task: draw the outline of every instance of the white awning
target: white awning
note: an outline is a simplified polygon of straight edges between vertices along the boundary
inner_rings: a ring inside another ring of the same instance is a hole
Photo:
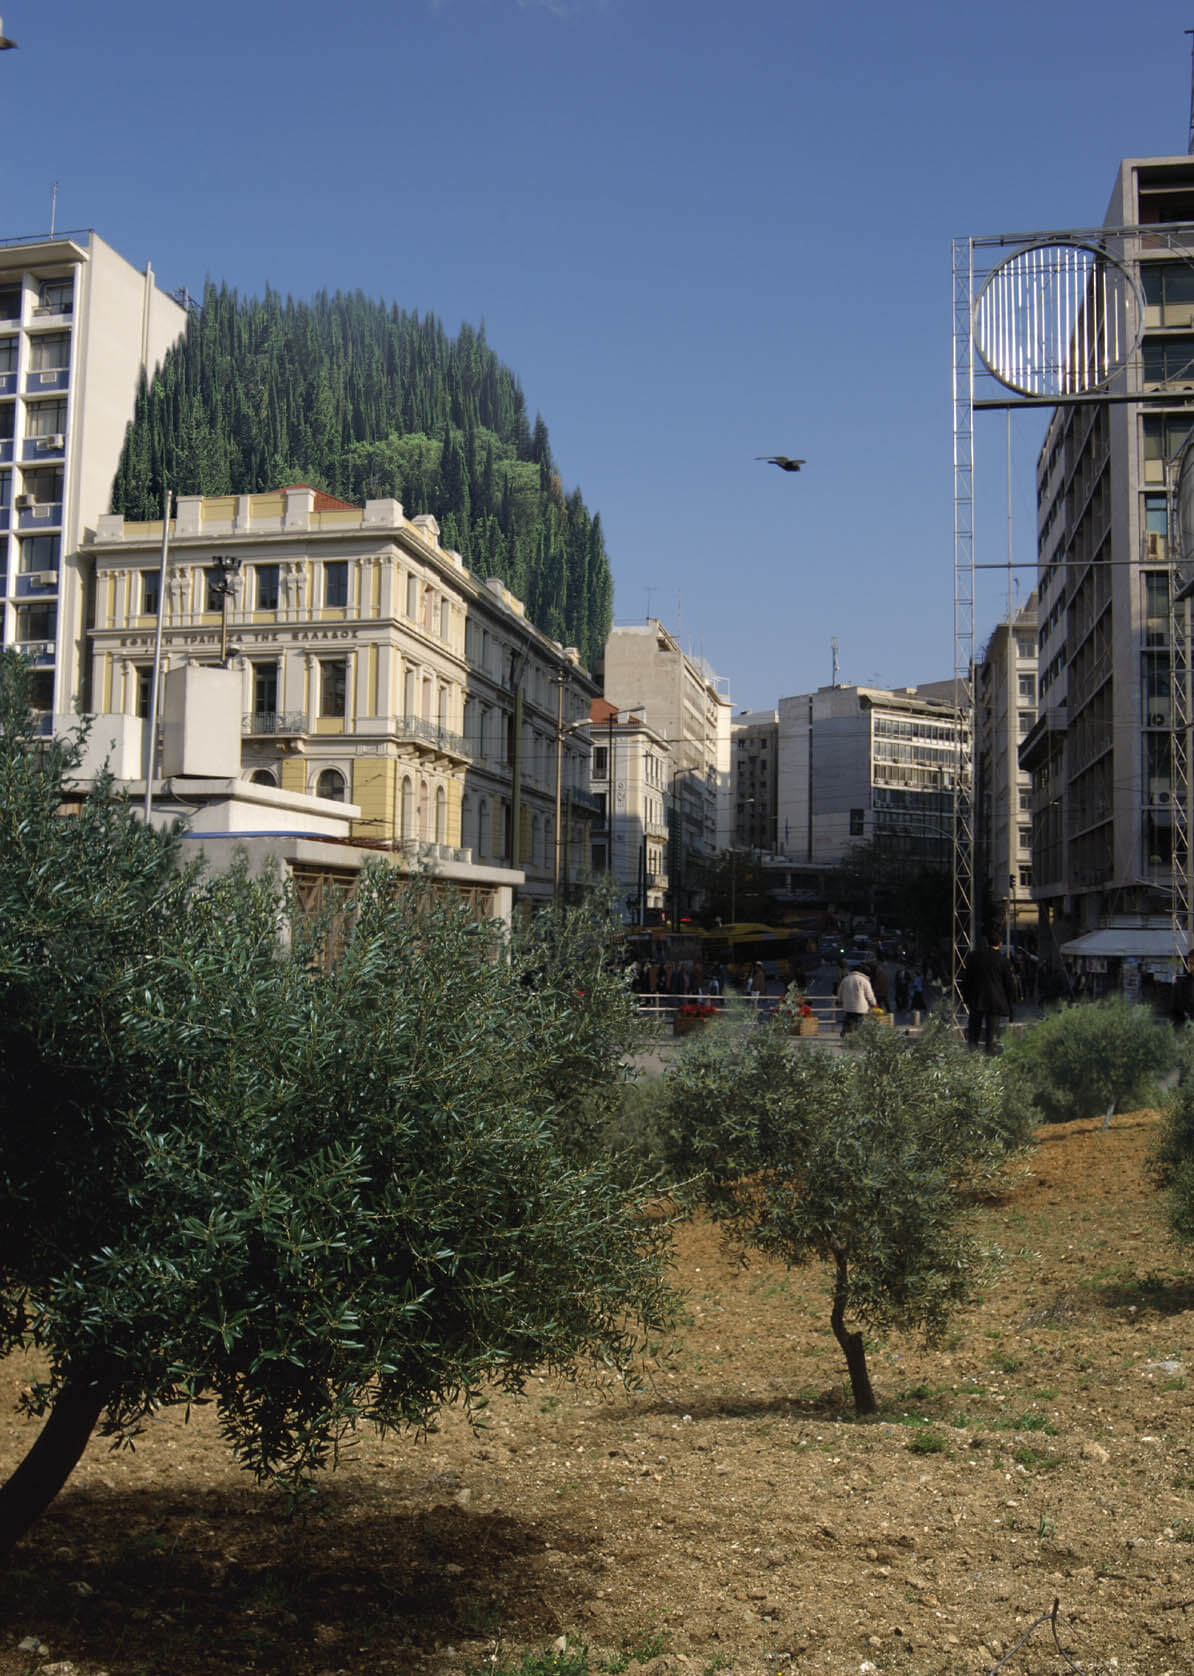
[[[1113,927],[1092,931],[1061,945],[1061,954],[1068,956],[1114,958],[1167,959],[1186,955],[1191,945],[1190,936],[1179,928],[1138,927]]]

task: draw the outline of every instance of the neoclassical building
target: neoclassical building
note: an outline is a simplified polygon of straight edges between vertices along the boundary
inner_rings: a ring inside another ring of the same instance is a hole
[[[303,485],[272,493],[225,497],[180,497],[168,534],[163,598],[163,525],[102,515],[85,550],[93,596],[87,710],[148,717],[160,604],[163,673],[184,664],[223,664],[239,673],[242,691],[241,775],[246,781],[355,805],[354,841],[413,853],[442,866],[476,864],[522,871],[524,899],[544,899],[585,864],[596,803],[589,786],[589,739],[584,729],[597,688],[572,649],[551,641],[528,622],[523,605],[499,581],[474,578],[457,552],[441,547],[436,520],[427,514],[408,519],[392,498],[352,506]]]

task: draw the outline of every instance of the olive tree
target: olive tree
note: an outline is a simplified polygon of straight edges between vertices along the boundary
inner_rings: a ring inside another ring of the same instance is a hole
[[[600,1165],[570,1166],[553,1138],[561,1065],[584,1036],[583,1069],[597,1082],[616,1068],[620,978],[599,958],[577,973],[572,990],[532,983],[499,929],[472,921],[424,879],[403,888],[387,871],[369,872],[332,920],[306,921],[283,882],[237,867],[219,876],[179,867],[179,839],[150,830],[104,786],[75,813],[62,812],[72,747],[33,741],[22,718],[23,667],[0,659],[0,1072],[8,1110],[0,1142],[0,1352],[32,1348],[42,1371],[25,1401],[45,1425],[0,1495],[0,1554],[13,1545],[64,1484],[93,1431],[127,1440],[159,1405],[214,1399],[229,1446],[257,1476],[296,1491],[336,1458],[338,1443],[355,1424],[422,1428],[453,1398],[475,1406],[489,1385],[518,1390],[531,1368],[568,1369],[583,1359],[624,1372],[673,1314],[666,1273],[668,1235]],[[585,1034],[576,1020],[593,996],[609,1029]]]
[[[856,1411],[870,1414],[877,1407],[866,1363],[864,1328],[920,1330],[930,1343],[939,1338],[953,1307],[966,1299],[983,1265],[968,1217],[975,1178],[1028,1142],[1028,1115],[1006,1105],[997,1061],[969,1053],[936,1024],[916,1044],[879,1025],[867,1023],[843,1052],[794,1043],[776,1029],[758,1029],[728,1047],[710,1036],[669,1068],[667,1117],[672,1170],[695,1179],[703,1203],[743,1250],[754,1248],[793,1267],[818,1260],[829,1268],[832,1329],[845,1357]]]
[[[1172,1067],[1178,1058],[1173,1029],[1147,1007],[1118,995],[1062,1006],[1031,1026],[1005,1049],[1005,1074],[1018,1084],[1046,1121],[1059,1122],[1102,1116],[1107,1127],[1116,1109],[1158,1102],[1158,1076]]]

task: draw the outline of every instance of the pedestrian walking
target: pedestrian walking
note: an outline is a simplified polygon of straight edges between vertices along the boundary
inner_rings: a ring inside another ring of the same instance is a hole
[[[1014,1018],[1016,995],[1015,979],[1009,962],[1003,954],[999,938],[995,937],[971,950],[963,966],[961,987],[968,1014],[967,1038],[970,1047],[977,1049],[982,1042],[988,1055],[999,1052],[999,1040],[1005,1017],[1009,1022]]]
[[[871,1009],[877,1005],[875,994],[869,979],[861,968],[845,973],[838,987],[837,1000],[843,1012],[842,1033],[844,1037],[858,1028]]]

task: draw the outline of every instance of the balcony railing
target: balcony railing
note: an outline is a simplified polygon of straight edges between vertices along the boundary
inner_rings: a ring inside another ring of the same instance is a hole
[[[281,713],[271,711],[251,713],[243,717],[243,733],[250,735],[262,735],[271,736],[300,734],[305,731],[306,719],[302,712]]]
[[[472,752],[465,738],[423,718],[411,715],[396,717],[396,732],[400,738],[425,743],[446,754],[471,759]]]

